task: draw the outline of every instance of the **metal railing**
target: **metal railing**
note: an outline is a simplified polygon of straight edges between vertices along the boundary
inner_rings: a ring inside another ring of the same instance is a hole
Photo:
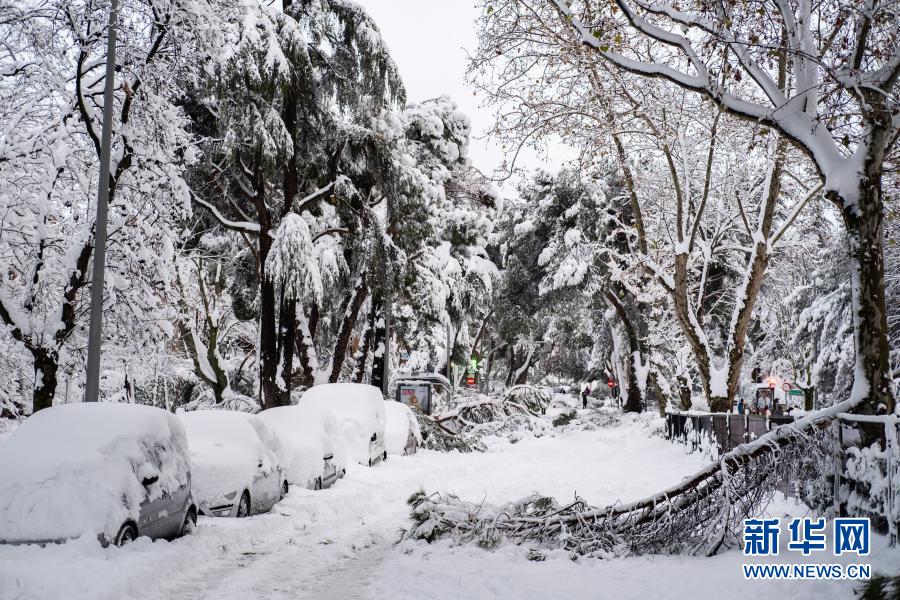
[[[892,546],[900,537],[900,434],[900,417],[840,414],[832,426],[834,441],[834,488],[833,497],[835,514],[840,516],[869,517],[875,530],[888,534]]]
[[[667,438],[691,446],[692,450],[708,446],[713,441],[719,453],[727,452],[742,444],[753,440],[780,425],[793,422],[794,416],[770,416],[750,414],[718,413],[698,413],[669,411],[666,416],[667,422]]]

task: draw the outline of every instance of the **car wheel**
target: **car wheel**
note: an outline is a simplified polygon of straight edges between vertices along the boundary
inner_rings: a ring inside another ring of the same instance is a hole
[[[197,520],[197,514],[195,510],[191,507],[185,517],[180,534],[181,537],[186,536],[192,534],[196,528]]]
[[[121,547],[135,540],[138,536],[136,527],[130,523],[126,523],[120,529],[115,539],[115,545]]]
[[[317,477],[314,483],[314,490],[322,490],[323,486],[321,477]]]
[[[288,494],[289,490],[289,485],[287,481],[286,480],[282,483],[281,492],[281,499],[282,499]]]
[[[368,461],[368,466],[371,467],[372,467],[373,463],[371,457]]]
[[[384,450],[383,457],[383,461],[387,461],[388,457],[388,453],[385,451]]]
[[[241,519],[250,515],[250,497],[248,492],[244,491],[239,501],[236,517]]]

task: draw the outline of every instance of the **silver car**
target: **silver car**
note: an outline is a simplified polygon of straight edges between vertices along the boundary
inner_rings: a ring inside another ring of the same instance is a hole
[[[284,468],[278,460],[278,440],[268,427],[256,415],[228,410],[198,410],[179,415],[188,436],[193,477],[193,494],[199,505],[200,512],[208,516],[241,518],[268,511],[288,493],[288,483]]]
[[[96,535],[102,544],[122,545],[141,536],[172,539],[191,532],[196,524],[197,508],[192,499],[190,466],[184,429],[174,415],[157,408],[129,404],[92,403],[63,405],[42,410],[26,420],[0,448],[0,544],[57,543],[85,535]]]
[[[369,385],[350,383],[335,383],[318,385],[306,390],[300,399],[299,407],[313,407],[330,412],[338,422],[342,431],[348,460],[364,465],[373,466],[388,458],[385,446],[385,411],[383,398],[379,389]]]
[[[289,484],[316,490],[325,489],[331,486],[344,475],[346,466],[346,455],[340,426],[337,420],[331,412],[319,408],[303,405],[273,407],[256,414],[278,438],[279,458],[286,470],[287,479]]]

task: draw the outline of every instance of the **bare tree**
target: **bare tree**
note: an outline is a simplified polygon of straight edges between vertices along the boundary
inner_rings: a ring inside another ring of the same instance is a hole
[[[646,78],[660,79],[706,98],[731,115],[772,128],[807,155],[822,179],[825,195],[839,209],[849,236],[849,257],[853,264],[853,295],[857,364],[852,396],[861,412],[893,411],[884,281],[884,205],[882,187],[885,162],[900,135],[900,107],[896,96],[900,71],[900,5],[895,1],[868,0],[851,4],[835,0],[818,3],[778,0],[768,3],[703,3],[687,7],[676,3],[617,0],[613,3],[517,0],[502,7],[532,20],[536,27],[551,27],[560,35],[573,35],[596,56],[619,70]],[[787,60],[787,80],[780,86],[778,63]]]

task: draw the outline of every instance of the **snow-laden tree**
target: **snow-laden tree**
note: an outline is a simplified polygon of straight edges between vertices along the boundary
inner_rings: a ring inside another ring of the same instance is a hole
[[[33,410],[51,406],[57,393],[59,367],[81,361],[85,343],[86,291],[89,287],[99,160],[108,8],[90,2],[48,1],[11,3],[0,8],[0,79],[0,255],[5,266],[0,278],[0,317],[7,335],[29,354],[34,365]],[[125,0],[121,4],[115,95],[112,163],[109,183],[109,236],[105,295],[105,343],[133,348],[156,342],[171,334],[166,296],[173,278],[173,225],[190,207],[182,175],[184,163],[192,158],[191,140],[183,131],[184,117],[175,104],[181,94],[178,85],[217,43],[214,15],[204,1]]]
[[[640,80],[658,79],[705,99],[733,117],[770,127],[782,138],[804,153],[820,177],[826,197],[839,209],[848,234],[856,357],[852,396],[861,412],[893,411],[884,281],[884,173],[890,171],[900,127],[897,93],[900,76],[900,42],[897,37],[898,5],[895,1],[848,2],[790,2],[681,5],[677,3],[618,0],[614,2],[547,0],[503,0],[487,3],[486,31],[493,43],[516,35],[525,39],[555,37],[572,43],[571,51],[603,63],[615,72],[632,74]]]
[[[321,248],[325,254],[336,249],[326,236],[369,233],[371,205],[379,200],[376,188],[384,178],[387,150],[371,125],[393,100],[402,99],[403,91],[397,72],[372,20],[357,5],[339,0],[286,1],[281,10],[253,0],[246,0],[228,17],[226,50],[209,66],[207,76],[192,96],[194,122],[204,137],[204,164],[194,178],[194,200],[213,214],[222,226],[243,237],[255,265],[256,297],[254,301],[259,320],[259,358],[260,390],[264,407],[288,403],[295,354],[300,353],[300,367],[310,385],[321,368],[310,350],[317,331],[319,304],[307,302],[316,294],[282,294],[286,279],[268,275],[273,238],[284,219],[307,218],[313,227],[304,250]],[[286,251],[299,261],[309,260],[298,252]],[[341,268],[340,261],[325,258],[333,268]],[[298,241],[297,235],[281,237],[283,242]],[[364,246],[348,242],[343,249]],[[351,258],[347,263],[364,264]],[[335,209],[323,207],[329,201]]]
[[[241,259],[235,257],[242,243],[234,235],[214,225],[208,228],[203,211],[194,214],[194,230],[184,241],[176,261],[176,298],[178,339],[192,367],[193,377],[184,382],[187,388],[195,378],[201,388],[187,392],[186,401],[195,400],[219,406],[225,405],[249,411],[257,406],[256,401],[247,397],[255,388],[251,383],[257,380],[248,364],[256,353],[256,329],[250,322],[239,320],[231,292]],[[185,357],[180,353],[170,352],[173,364]],[[154,381],[141,382],[147,387],[157,388],[161,383]],[[181,383],[176,376],[162,385]],[[172,375],[176,375],[180,369],[172,368]]]
[[[583,49],[564,36],[526,28],[523,22],[510,23],[490,12],[483,19],[484,34],[471,66],[473,76],[498,112],[496,131],[507,143],[523,144],[535,137],[555,135],[581,150],[580,167],[589,174],[608,169],[611,158],[618,170],[627,204],[620,219],[621,239],[573,245],[567,262],[582,263],[587,256],[605,256],[602,263],[613,259],[619,272],[606,276],[611,283],[598,288],[618,316],[634,365],[627,369],[639,386],[629,390],[631,406],[638,406],[638,393],[659,385],[659,365],[664,372],[672,360],[650,359],[659,345],[673,355],[672,333],[664,331],[651,342],[647,318],[659,305],[661,295],[692,355],[693,379],[681,367],[668,386],[683,395],[688,379],[700,383],[704,397],[715,410],[728,410],[737,393],[743,365],[744,348],[754,308],[775,245],[817,191],[796,156],[758,127],[749,127],[690,94],[648,81],[637,87],[636,77],[623,75],[590,61]],[[648,321],[658,323],[660,314]]]
[[[758,328],[751,336],[757,339],[751,361],[769,372],[772,362],[786,359],[792,367],[786,378],[805,389],[815,389],[821,404],[828,405],[849,395],[853,382],[853,369],[855,363],[851,309],[849,264],[846,258],[846,237],[834,219],[821,218],[818,223],[809,223],[803,233],[797,236],[788,259],[778,262],[772,277],[778,283],[763,298]]]
[[[597,216],[606,213],[606,197],[596,183],[581,181],[575,173],[565,171],[557,176],[539,172],[520,186],[518,197],[506,201],[492,247],[502,274],[492,296],[487,332],[480,335],[487,341],[487,370],[494,373],[499,365],[505,365],[505,384],[510,385],[522,384],[540,373],[559,373],[555,367],[563,356],[579,356],[582,360],[565,370],[581,379],[587,378],[590,369],[599,370],[599,365],[591,365],[591,350],[597,337],[597,315],[603,312],[602,299],[599,304],[582,284],[588,280],[587,271],[596,267],[589,256],[575,257],[563,264],[556,260],[558,246],[567,247],[582,240],[582,234],[593,239],[604,236],[606,222]]]
[[[493,231],[493,217],[498,204],[497,193],[473,166],[468,152],[471,133],[471,122],[447,96],[416,104],[411,104],[391,116],[385,124],[384,134],[391,142],[395,159],[395,179],[388,199],[386,228],[391,242],[398,250],[397,281],[393,304],[394,324],[402,347],[410,354],[410,367],[421,370],[432,369],[449,373],[443,361],[447,342],[444,323],[453,322],[454,339],[450,341],[457,363],[466,363],[482,339],[480,333],[489,316],[488,299],[497,277],[497,268],[485,250]]]

